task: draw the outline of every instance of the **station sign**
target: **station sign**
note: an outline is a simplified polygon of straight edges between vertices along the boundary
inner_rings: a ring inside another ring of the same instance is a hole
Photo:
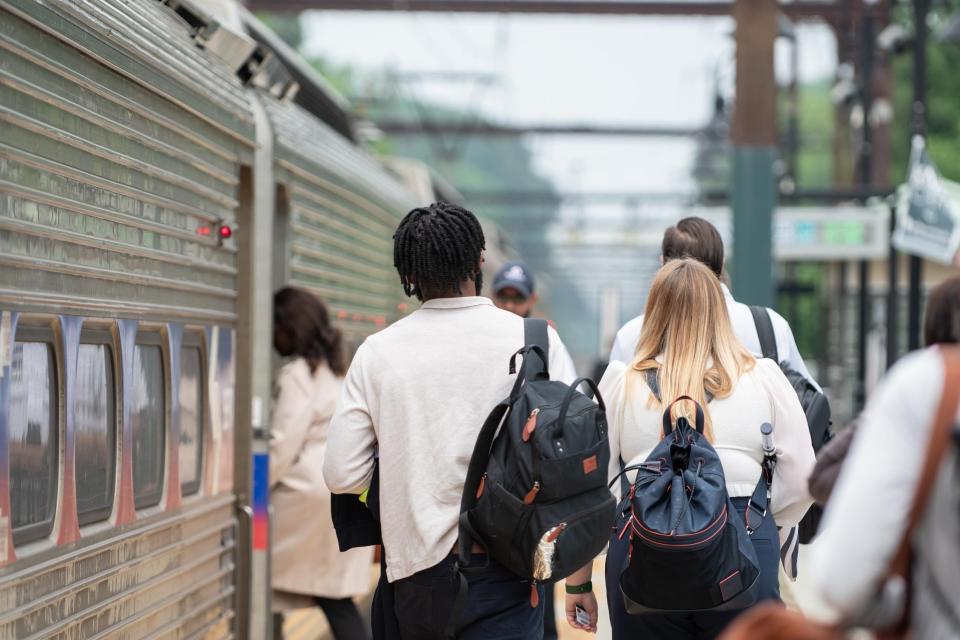
[[[865,205],[852,204],[825,206],[782,206],[775,209],[773,223],[773,250],[775,259],[782,261],[816,261],[883,260],[889,255],[891,210],[887,204],[881,203]],[[722,237],[728,254],[734,253],[731,210],[728,206],[705,207],[677,207],[668,215],[659,215],[633,227],[624,226],[614,227],[610,224],[581,227],[555,227],[549,237],[553,246],[594,248],[598,250],[626,249],[659,251],[664,230],[681,218],[687,216],[700,216],[716,226]]]
[[[901,251],[947,264],[960,264],[958,253],[960,246],[960,184],[944,179],[929,156],[922,136],[915,136],[912,143],[907,182],[898,189],[896,229],[893,238],[894,246]]]
[[[775,210],[773,224],[773,251],[775,259],[783,261],[828,261],[885,259],[889,253],[889,227],[890,209],[885,203],[873,205],[851,205],[779,207]],[[705,207],[696,209],[688,214],[702,217],[712,222],[719,230],[726,246],[733,250],[732,216],[729,207]]]

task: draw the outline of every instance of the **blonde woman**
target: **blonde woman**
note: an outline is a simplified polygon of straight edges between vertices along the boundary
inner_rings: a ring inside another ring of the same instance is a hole
[[[610,479],[619,475],[621,466],[642,463],[661,438],[661,421],[665,403],[686,394],[705,407],[706,435],[720,456],[729,495],[741,517],[760,477],[763,456],[760,424],[772,423],[779,457],[772,484],[771,508],[751,538],[760,563],[760,598],[778,600],[778,526],[791,527],[798,522],[812,502],[805,485],[815,458],[804,413],[790,384],[774,361],[755,359],[734,336],[718,279],[707,267],[693,259],[670,260],[655,276],[646,307],[645,321],[632,363],[611,362],[599,386],[607,405],[611,453]],[[738,612],[700,612],[684,614],[631,616],[625,612],[618,579],[627,561],[628,539],[618,540],[613,535],[608,553],[606,571],[607,593],[614,639],[639,638],[714,638]],[[647,370],[655,370],[663,402],[658,401],[646,383]],[[691,412],[692,405],[681,410]]]

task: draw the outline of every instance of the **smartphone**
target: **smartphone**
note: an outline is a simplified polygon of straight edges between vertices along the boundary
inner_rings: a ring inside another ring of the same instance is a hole
[[[575,619],[577,623],[586,627],[591,627],[591,618],[584,608],[578,604],[575,607]]]

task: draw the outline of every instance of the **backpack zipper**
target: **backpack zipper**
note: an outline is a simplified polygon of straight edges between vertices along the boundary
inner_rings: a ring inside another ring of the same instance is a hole
[[[532,436],[533,432],[536,428],[537,417],[540,412],[540,408],[534,408],[526,420],[524,426],[522,433],[522,438],[523,442],[527,442]]]
[[[529,505],[533,503],[535,499],[541,488],[541,485],[539,481],[535,481],[532,488],[525,496],[523,501],[524,505]]]

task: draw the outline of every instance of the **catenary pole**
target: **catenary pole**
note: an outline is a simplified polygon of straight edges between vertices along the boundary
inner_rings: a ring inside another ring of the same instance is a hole
[[[862,108],[861,142],[858,163],[858,183],[863,187],[870,187],[872,180],[872,132],[869,114],[872,110],[874,42],[873,7],[874,2],[868,0],[863,2],[859,36],[860,70],[860,104]],[[858,410],[864,406],[866,394],[867,354],[867,336],[870,324],[871,309],[870,298],[870,266],[868,260],[860,260],[858,264],[859,289],[858,294],[858,372],[856,398],[856,406]]]
[[[733,241],[732,284],[736,297],[746,303],[771,306],[773,302],[772,218],[776,202],[774,163],[776,159],[776,87],[774,73],[774,44],[778,34],[777,18],[779,10],[776,0],[736,0],[734,6],[736,53],[736,85],[732,132],[732,177]]]
[[[913,0],[914,27],[915,31],[913,58],[913,90],[911,136],[926,134],[926,50],[928,38],[927,18],[930,6],[930,0]],[[923,262],[919,256],[910,255],[908,265],[909,280],[908,291],[908,315],[907,319],[908,349],[914,350],[920,347],[920,328]]]

